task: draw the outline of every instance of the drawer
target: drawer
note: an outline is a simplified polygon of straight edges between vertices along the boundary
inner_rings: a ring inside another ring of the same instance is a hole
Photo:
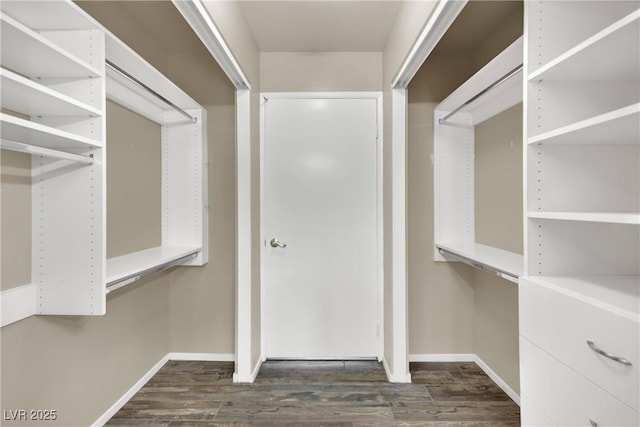
[[[577,426],[622,427],[631,426],[636,427],[640,425],[640,414],[629,407],[544,351],[525,338],[520,337],[521,382],[522,398],[528,400],[556,425],[566,427]],[[525,408],[525,417],[527,412]]]
[[[526,338],[636,410],[640,410],[640,348],[640,333],[639,322],[628,312],[618,312],[576,296],[567,294],[562,288],[557,288],[522,279],[519,286],[520,316],[520,335]],[[588,339],[601,349],[630,361],[633,366],[627,366],[596,353],[587,344]]]
[[[525,397],[521,397],[521,403],[520,407],[521,415],[521,427],[558,427],[554,423],[535,406],[529,399]]]

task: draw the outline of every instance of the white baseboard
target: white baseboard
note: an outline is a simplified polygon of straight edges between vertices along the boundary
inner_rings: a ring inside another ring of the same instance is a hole
[[[409,362],[474,362],[517,404],[520,405],[520,396],[494,371],[476,354],[409,354]]]
[[[167,354],[168,360],[187,361],[206,361],[229,362],[235,362],[235,354],[229,353],[185,353],[173,352]]]
[[[173,360],[196,361],[215,361],[226,362],[235,361],[235,354],[199,353],[185,353],[171,352],[166,355],[151,368],[122,396],[103,414],[92,424],[92,427],[102,427],[155,375],[168,361]]]
[[[411,383],[411,373],[407,372],[406,376],[398,375],[393,374],[391,371],[385,358],[382,358],[381,361],[383,365],[388,381],[392,383],[397,383],[401,384],[403,383],[407,384]]]
[[[266,358],[263,354],[258,360],[251,375],[251,382],[252,384],[255,380],[258,374],[263,362]]]
[[[520,406],[520,396],[510,387],[502,380],[500,376],[491,369],[480,357],[476,356],[476,360],[475,361],[478,366],[498,385],[516,404]]]
[[[142,376],[144,377],[139,380],[121,397],[101,416],[92,425],[92,427],[102,427],[147,383],[165,364],[169,360],[167,355],[166,355]]]
[[[254,368],[249,377],[242,380],[239,377],[237,373],[233,373],[233,383],[239,383],[250,384],[254,382],[264,361],[266,361],[266,356],[263,354],[258,360]]]
[[[0,292],[0,326],[2,327],[18,321],[36,314],[36,286],[33,284],[27,284]]]
[[[387,381],[392,382],[392,374],[385,358],[383,357],[381,361],[383,365],[387,377]]]

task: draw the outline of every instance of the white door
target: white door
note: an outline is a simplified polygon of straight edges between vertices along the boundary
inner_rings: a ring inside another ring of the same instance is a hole
[[[265,238],[265,353],[270,358],[342,359],[377,357],[377,179],[377,99],[294,99],[270,98],[264,106],[265,164],[264,232]]]

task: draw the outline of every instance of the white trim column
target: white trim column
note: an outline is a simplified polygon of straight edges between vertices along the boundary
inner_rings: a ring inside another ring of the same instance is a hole
[[[251,99],[250,89],[236,90],[236,161],[237,165],[236,174],[236,205],[237,215],[236,232],[237,238],[236,259],[236,363],[234,377],[234,382],[248,383],[253,381],[251,361],[252,313],[251,294],[252,274],[252,265],[251,246],[252,242],[251,209],[251,127],[250,119]]]
[[[407,89],[392,89],[392,216],[393,220],[392,231],[392,291],[393,299],[392,304],[393,320],[393,363],[390,381],[400,383],[411,383],[408,360],[407,268],[406,247],[406,221],[407,217],[406,202],[406,140],[407,118]]]
[[[234,382],[252,382],[254,378],[251,365],[252,343],[252,303],[251,290],[252,268],[251,246],[252,242],[251,209],[251,89],[250,83],[206,8],[202,0],[172,0],[172,2],[228,77],[236,89],[236,246],[236,358]]]
[[[393,360],[393,366],[389,367],[390,371],[389,380],[393,382],[406,383],[411,382],[408,357],[408,338],[407,249],[407,215],[407,167],[406,163],[407,147],[407,88],[410,82],[467,2],[467,0],[440,0],[391,83],[392,101],[392,206],[393,229],[392,248],[392,264]]]

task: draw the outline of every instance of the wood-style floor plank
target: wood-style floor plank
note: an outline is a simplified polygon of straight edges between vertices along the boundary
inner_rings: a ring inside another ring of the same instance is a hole
[[[380,364],[372,361],[271,361],[264,363],[254,384],[232,384],[233,363],[170,361],[109,421],[108,426],[155,427],[255,426],[350,427],[381,426],[475,426],[510,427],[519,425],[519,408],[474,363],[411,363],[413,384],[392,384],[387,382],[384,370]]]

